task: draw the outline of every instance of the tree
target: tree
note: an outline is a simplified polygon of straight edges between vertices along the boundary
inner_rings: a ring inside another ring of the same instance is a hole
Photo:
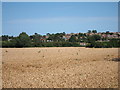
[[[17,44],[18,44],[18,46],[22,47],[26,47],[30,46],[31,42],[30,43],[30,38],[25,32],[21,32],[23,33],[20,33],[16,40]]]
[[[92,43],[96,41],[95,40],[94,36],[89,36],[87,37],[88,43]]]
[[[79,37],[85,36],[85,34],[81,33],[79,33],[78,36]]]
[[[64,35],[67,33],[63,32],[63,36]]]
[[[106,30],[106,34],[109,34],[111,32],[107,31]]]
[[[41,41],[40,40],[42,36],[39,34],[35,33],[33,36],[33,42],[34,46],[40,46]]]
[[[88,30],[88,33],[91,33],[91,30]]]
[[[20,42],[18,37],[13,37],[15,38],[10,41],[11,43],[11,45],[9,46],[14,47],[20,47],[20,43],[19,45]]]
[[[45,34],[48,36],[50,36],[50,33]]]
[[[76,42],[77,40],[75,36],[73,35],[72,35],[69,40],[71,42]]]
[[[88,38],[88,43],[92,43],[96,41],[101,39],[101,36],[97,35],[91,35],[93,36],[88,36],[87,40]]]
[[[97,33],[97,30],[92,30],[92,33]]]
[[[96,41],[101,39],[101,36],[99,35],[93,35],[93,37],[95,38],[95,42]]]
[[[9,37],[8,35],[2,35],[2,41],[8,41]]]
[[[58,42],[65,41],[65,39],[63,37],[65,33],[55,33],[57,34],[52,34],[48,36],[50,37],[46,40],[51,40],[55,42]]]
[[[110,39],[109,43],[113,46],[111,47],[120,47],[120,39],[118,39],[112,38],[114,39]]]

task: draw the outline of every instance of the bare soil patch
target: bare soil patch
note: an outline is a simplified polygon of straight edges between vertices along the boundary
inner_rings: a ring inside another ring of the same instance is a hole
[[[2,73],[3,83],[2,87],[7,88],[117,88],[118,86],[118,63],[120,62],[113,61],[114,58],[118,58],[118,48],[91,48],[71,47],[54,47],[50,48],[2,48]]]

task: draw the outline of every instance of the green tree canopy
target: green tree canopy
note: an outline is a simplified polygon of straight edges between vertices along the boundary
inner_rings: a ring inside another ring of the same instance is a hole
[[[88,41],[89,43],[94,42],[101,39],[101,36],[97,35],[91,35],[93,36],[88,36]]]
[[[42,36],[40,34],[36,33],[33,35],[33,42],[34,46],[40,46],[41,41],[40,40]]]
[[[76,42],[77,40],[75,35],[72,35],[69,40],[71,42]]]
[[[21,32],[23,33],[20,33],[16,40],[17,40],[17,44],[18,43],[20,47],[26,47],[30,46],[30,41],[31,43],[30,38],[25,32]]]
[[[88,29],[88,33],[91,33],[93,31],[89,30]]]
[[[92,33],[97,33],[97,30],[92,30]]]

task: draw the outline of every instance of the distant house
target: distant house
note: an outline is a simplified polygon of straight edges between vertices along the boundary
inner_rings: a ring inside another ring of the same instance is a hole
[[[51,40],[45,40],[48,42],[54,42]]]
[[[70,39],[71,35],[72,34],[65,34],[67,35],[63,36],[63,39],[65,39],[65,41]]]
[[[44,39],[40,39],[41,42],[46,42],[46,40]]]
[[[79,44],[82,46],[86,46],[88,44],[84,42],[83,42]]]
[[[8,41],[11,41],[13,39],[9,39],[8,37]]]

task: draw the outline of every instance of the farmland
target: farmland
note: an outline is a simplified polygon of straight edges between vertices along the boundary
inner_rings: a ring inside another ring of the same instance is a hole
[[[74,47],[48,47],[46,48],[2,48],[2,76],[3,80],[2,87],[7,88],[117,88],[118,86],[118,63],[120,62],[114,61],[111,60],[118,57],[118,48],[94,48]]]

